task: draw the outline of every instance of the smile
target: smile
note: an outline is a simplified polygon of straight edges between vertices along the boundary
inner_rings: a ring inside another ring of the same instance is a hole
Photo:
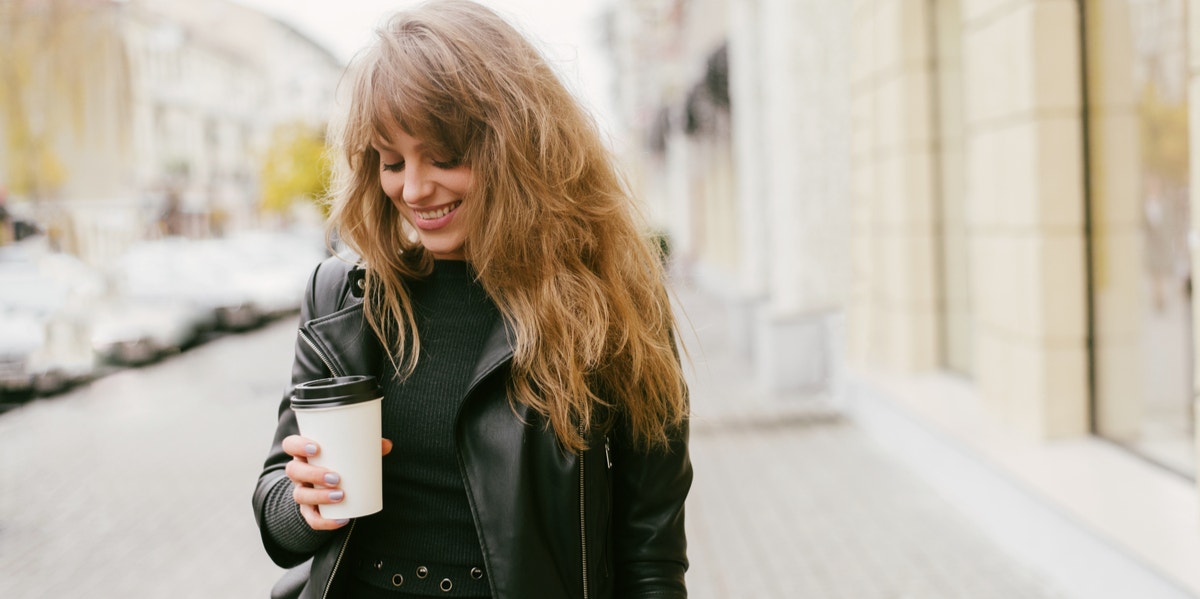
[[[425,211],[420,211],[414,210],[413,212],[420,220],[435,220],[443,217],[456,210],[462,203],[460,200],[433,210]]]

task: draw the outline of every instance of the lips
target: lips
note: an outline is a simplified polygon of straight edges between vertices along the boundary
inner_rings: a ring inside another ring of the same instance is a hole
[[[463,201],[459,200],[454,202],[430,209],[422,210],[412,209],[416,226],[424,230],[432,230],[441,228],[447,225],[453,218]]]

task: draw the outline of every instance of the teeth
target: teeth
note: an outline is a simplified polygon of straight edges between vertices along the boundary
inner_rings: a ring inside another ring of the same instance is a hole
[[[456,202],[440,209],[432,211],[422,212],[416,212],[416,215],[423,220],[432,220],[443,217],[455,209],[462,202]]]

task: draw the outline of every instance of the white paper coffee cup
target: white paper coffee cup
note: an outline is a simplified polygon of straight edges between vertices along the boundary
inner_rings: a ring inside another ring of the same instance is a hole
[[[315,441],[320,447],[318,455],[308,458],[309,463],[331,470],[340,476],[339,488],[344,492],[344,499],[338,503],[318,505],[318,511],[322,517],[330,519],[356,518],[379,512],[383,508],[381,432],[381,392],[373,376],[346,376],[313,381],[295,386],[291,403],[301,435]]]

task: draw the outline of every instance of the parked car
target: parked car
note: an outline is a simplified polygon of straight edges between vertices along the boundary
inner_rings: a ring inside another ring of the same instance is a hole
[[[2,311],[0,315],[0,398],[29,392],[34,388],[34,374],[30,368],[31,355],[41,347],[43,334],[40,324],[37,320],[27,315],[23,316],[10,311]]]
[[[258,310],[250,301],[248,295],[229,285],[230,276],[225,261],[205,250],[202,242],[179,238],[168,238],[139,244],[129,250],[118,262],[115,269],[116,277],[121,283],[123,293],[129,300],[151,304],[169,304],[185,306],[190,310],[190,317],[199,331],[214,329],[243,330],[258,324],[260,318]]]
[[[119,261],[117,271],[127,296],[134,300],[185,303],[208,317],[214,328],[230,331],[240,331],[252,328],[271,318],[297,311],[308,276],[325,254],[319,236],[300,234],[265,232],[247,232],[220,239],[193,240],[172,238],[137,244]]]
[[[97,356],[110,363],[135,366],[152,362],[167,355],[180,352],[195,344],[202,332],[195,318],[195,310],[182,303],[138,301],[123,300],[99,308],[93,317],[91,331],[91,345]]]
[[[326,255],[319,236],[300,234],[265,232],[249,232],[221,240],[229,269],[236,280],[235,284],[244,291],[265,318],[274,318],[298,311],[306,283],[314,268]]]
[[[96,361],[90,350],[88,307],[103,287],[102,277],[93,269],[70,257],[50,252],[35,239],[2,248],[0,252],[0,394],[8,397],[24,394],[51,394],[93,377],[96,371]]]

